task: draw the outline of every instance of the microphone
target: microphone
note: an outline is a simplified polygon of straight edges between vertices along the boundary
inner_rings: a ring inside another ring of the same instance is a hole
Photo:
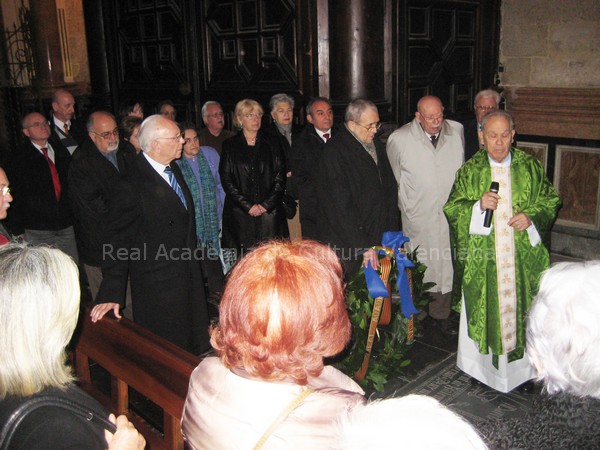
[[[485,214],[483,227],[490,228],[493,214],[493,210],[489,209],[486,209]],[[490,192],[497,193],[499,192],[499,183],[494,181],[492,181],[490,187]]]

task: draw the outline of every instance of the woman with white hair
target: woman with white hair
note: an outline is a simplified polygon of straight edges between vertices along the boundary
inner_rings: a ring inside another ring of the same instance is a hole
[[[433,398],[422,395],[409,395],[405,397],[393,398],[357,405],[341,417],[339,424],[340,436],[335,448],[347,450],[391,449],[448,450],[484,450],[488,448],[471,424]],[[435,423],[435,431],[431,430],[431,423]]]
[[[0,249],[0,448],[17,449],[128,449],[144,449],[145,441],[125,416],[110,415],[100,404],[75,385],[71,370],[66,363],[67,357],[65,349],[71,338],[78,320],[80,292],[77,268],[72,259],[59,250],[45,247],[29,247],[23,244],[7,244]],[[116,432],[112,434],[104,428],[110,426],[109,421],[116,424]]]
[[[541,281],[540,289],[529,312],[527,332],[527,351],[538,374],[537,379],[543,383],[544,392],[534,400],[531,411],[526,417],[487,423],[479,429],[489,440],[494,448],[519,448],[596,449],[600,447],[600,261],[589,261],[582,263],[559,263],[545,272]]]

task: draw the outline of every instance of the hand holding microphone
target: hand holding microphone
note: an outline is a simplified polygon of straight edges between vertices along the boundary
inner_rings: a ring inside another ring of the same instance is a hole
[[[481,199],[480,204],[481,209],[485,211],[484,223],[484,227],[488,228],[491,226],[491,222],[493,214],[493,212],[497,207],[498,201],[501,197],[498,195],[499,187],[499,182],[492,181],[489,192],[484,193]]]

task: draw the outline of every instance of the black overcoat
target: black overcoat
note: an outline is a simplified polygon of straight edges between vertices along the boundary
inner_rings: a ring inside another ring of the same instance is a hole
[[[332,246],[342,260],[347,275],[351,276],[359,270],[364,250],[376,245],[380,245],[383,232],[398,230],[399,214],[397,203],[397,184],[388,159],[384,145],[375,137],[378,161],[377,165],[362,145],[344,126],[327,142],[317,168],[316,190],[318,207],[317,232],[319,240]]]
[[[126,141],[121,141],[117,150],[118,171],[113,165],[97,148],[93,141],[89,137],[74,151],[69,171],[69,193],[71,206],[75,220],[75,229],[80,259],[86,264],[91,266],[100,267],[102,263],[102,251],[106,236],[106,223],[109,203],[118,184],[120,179],[126,175],[135,157],[135,151],[131,149]]]
[[[95,303],[117,302],[124,306],[128,270],[130,277],[134,320],[161,336],[181,347],[197,354],[209,348],[208,337],[208,317],[199,258],[203,256],[196,252],[196,239],[193,200],[177,164],[170,165],[186,198],[187,210],[171,187],[154,169],[141,152],[136,156],[133,168],[124,180],[119,183],[109,208],[107,229],[112,253],[105,252],[102,268],[103,278]]]

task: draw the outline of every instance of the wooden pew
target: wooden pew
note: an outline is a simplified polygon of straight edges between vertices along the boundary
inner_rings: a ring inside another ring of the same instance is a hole
[[[85,310],[80,327],[76,333],[76,345],[74,349],[74,360],[76,371],[81,387],[118,415],[126,414],[144,436],[152,449],[183,449],[184,445],[180,427],[180,422],[191,373],[201,360],[144,328],[125,318],[118,321],[112,317],[106,316],[97,323],[92,323],[89,317],[89,310]],[[129,408],[128,385],[163,409],[164,439]],[[109,372],[111,376],[111,397],[109,398],[93,386],[90,374],[90,360],[94,361]]]

